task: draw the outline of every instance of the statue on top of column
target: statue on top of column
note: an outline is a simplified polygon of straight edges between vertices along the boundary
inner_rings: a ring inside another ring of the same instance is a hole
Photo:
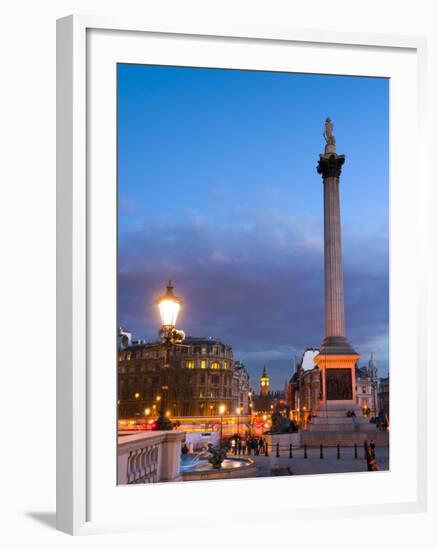
[[[328,117],[327,116],[325,123],[323,137],[324,137],[327,144],[328,145],[335,145],[336,141],[334,136],[333,133],[333,124],[330,118]]]

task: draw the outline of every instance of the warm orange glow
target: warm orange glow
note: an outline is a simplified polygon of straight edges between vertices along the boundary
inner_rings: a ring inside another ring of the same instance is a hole
[[[161,400],[161,396],[158,395],[156,398],[156,401],[160,401]]]
[[[147,407],[144,411],[145,415],[149,415],[150,413],[150,409],[148,408]]]
[[[137,391],[137,393],[135,393],[135,397],[137,400],[140,396],[140,395]]]
[[[166,293],[158,298],[156,302],[158,306],[160,314],[162,326],[171,329],[175,327],[178,315],[181,305],[181,300],[174,296],[173,291],[173,287],[170,281],[167,286]]]
[[[220,405],[219,410],[219,414],[223,415],[224,414],[226,409],[225,406],[226,405]]]

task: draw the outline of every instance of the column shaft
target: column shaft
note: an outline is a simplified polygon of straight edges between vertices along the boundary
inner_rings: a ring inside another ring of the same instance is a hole
[[[339,190],[339,178],[334,176],[324,178],[324,263],[325,285],[325,308],[326,336],[345,336],[344,307],[343,272],[342,263],[341,232],[340,213]]]

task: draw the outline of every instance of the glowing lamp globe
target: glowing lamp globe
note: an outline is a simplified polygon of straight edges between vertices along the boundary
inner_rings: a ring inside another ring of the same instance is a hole
[[[173,294],[173,287],[170,280],[166,288],[166,293],[158,298],[156,301],[159,309],[161,319],[161,323],[164,328],[170,329],[175,327],[178,315],[181,305],[181,300]]]

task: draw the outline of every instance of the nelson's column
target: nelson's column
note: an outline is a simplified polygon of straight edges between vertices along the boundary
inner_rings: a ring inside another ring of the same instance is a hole
[[[355,408],[356,400],[355,365],[360,357],[347,340],[345,332],[343,269],[342,258],[339,184],[342,166],[345,161],[345,156],[336,154],[336,144],[331,120],[327,117],[323,136],[326,140],[325,151],[320,157],[317,168],[318,173],[322,175],[324,191],[324,268],[325,290],[325,338],[322,343],[319,354],[314,359],[315,364],[321,369],[322,379],[321,412],[325,412],[330,416],[330,410],[334,413]]]

